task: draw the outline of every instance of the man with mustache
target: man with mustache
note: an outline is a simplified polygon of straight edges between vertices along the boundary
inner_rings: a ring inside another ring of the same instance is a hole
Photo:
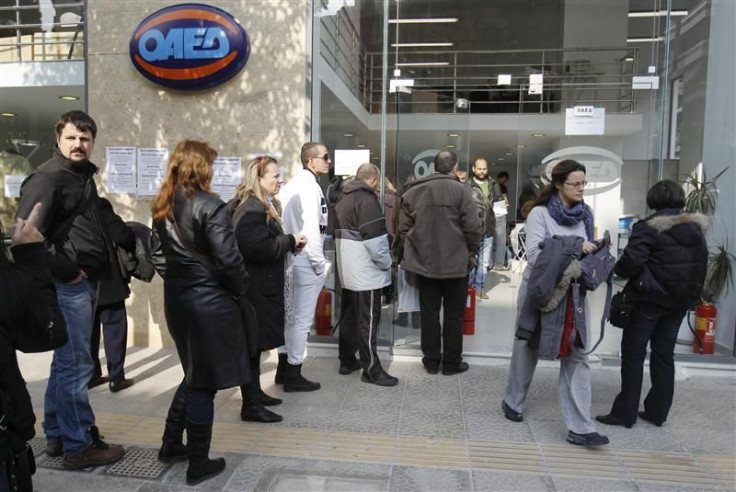
[[[23,182],[16,217],[27,217],[35,204],[41,201],[42,207],[36,225],[38,230],[46,239],[48,263],[56,286],[59,305],[66,322],[69,342],[54,351],[44,403],[44,429],[47,442],[46,453],[50,456],[63,456],[63,465],[69,469],[79,469],[113,463],[121,458],[125,452],[122,446],[108,444],[102,441],[88,397],[88,384],[93,374],[93,363],[90,351],[92,325],[100,280],[110,278],[108,254],[111,246],[98,209],[99,202],[94,175],[99,169],[88,160],[93,150],[97,129],[95,121],[82,111],[71,111],[62,115],[56,125],[57,146],[51,158],[43,164]]]

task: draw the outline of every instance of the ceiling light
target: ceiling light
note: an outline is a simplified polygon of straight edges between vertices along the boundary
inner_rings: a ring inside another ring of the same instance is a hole
[[[541,133],[533,133],[535,134],[531,134],[531,136],[537,138],[541,138],[545,136],[545,134]]]
[[[506,159],[503,157],[499,157],[498,156],[497,161],[503,161]]]
[[[520,149],[526,148],[525,147],[525,145],[517,145],[516,147]]]
[[[667,10],[661,10],[659,11],[649,11],[629,12],[628,15],[629,18],[656,17],[663,17],[667,16]],[[687,16],[689,12],[686,10],[674,10],[670,12],[670,16]]]
[[[59,100],[60,99],[68,101],[76,101],[80,99],[80,98],[76,96],[66,95],[59,96]]]
[[[639,43],[656,42],[660,42],[664,40],[664,36],[660,36],[656,37],[645,37],[629,38],[627,39],[627,43]]]
[[[507,156],[511,156],[514,154],[511,152],[506,152],[505,155]]]
[[[389,24],[410,24],[433,23],[453,23],[458,22],[459,18],[406,18],[402,19],[389,19]]]
[[[17,114],[12,112],[0,112],[0,116],[7,117],[13,117],[17,116]]]
[[[410,62],[396,63],[396,67],[418,67],[439,66],[446,66],[450,63],[446,61],[444,62]]]
[[[623,60],[626,62],[632,62],[634,61],[634,57],[627,57]]]
[[[451,47],[455,44],[451,42],[418,42],[416,43],[392,43],[391,47],[399,48],[422,47]]]
[[[346,137],[352,137],[355,135],[351,133],[344,133],[343,136]]]
[[[445,146],[447,147],[445,148],[455,148],[455,145],[451,144],[449,144]]]
[[[364,148],[367,146],[364,144],[357,144],[356,146],[359,148]]]
[[[452,137],[455,138],[460,137],[460,134],[456,133],[450,133],[449,132],[448,137]]]

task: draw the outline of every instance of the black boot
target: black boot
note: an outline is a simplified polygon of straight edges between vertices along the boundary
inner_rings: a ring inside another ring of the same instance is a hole
[[[244,391],[247,389],[254,391],[260,395],[260,404],[264,406],[273,406],[281,404],[282,400],[268,395],[263,392],[260,383],[260,353],[256,356],[251,358],[250,364],[251,370],[252,384],[250,385],[241,386],[241,392],[243,395],[243,401],[246,400]]]
[[[294,365],[287,363],[284,385],[284,392],[305,392],[319,390],[321,387],[320,383],[316,382],[312,382],[304,378],[301,373],[302,364]]]
[[[398,378],[389,375],[381,366],[380,362],[376,362],[373,366],[364,370],[361,376],[361,381],[374,384],[381,386],[395,386],[398,382]]]
[[[276,372],[275,377],[275,384],[284,384],[285,375],[286,369],[288,362],[288,355],[284,354],[278,353],[278,363]]]
[[[267,423],[281,422],[283,417],[267,409],[263,406],[260,388],[254,383],[241,386],[241,392],[243,399],[240,416],[243,421]]]
[[[187,450],[183,442],[183,434],[186,422],[186,402],[187,402],[185,390],[180,386],[177,390],[171,403],[166,420],[165,429],[162,438],[162,445],[158,454],[159,459],[163,461],[173,461],[186,459],[188,455]]]
[[[200,483],[221,473],[225,468],[225,462],[224,458],[217,458],[211,461],[208,456],[210,448],[212,433],[212,423],[206,424],[197,424],[187,421],[186,425],[187,435],[187,449],[189,460],[189,465],[186,474],[186,480],[188,485],[195,485]]]

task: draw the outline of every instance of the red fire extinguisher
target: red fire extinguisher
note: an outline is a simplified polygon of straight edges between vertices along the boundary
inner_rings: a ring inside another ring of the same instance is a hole
[[[325,289],[322,289],[318,297],[315,318],[315,326],[317,335],[326,336],[331,336],[332,332],[331,306],[332,296],[329,290]]]
[[[717,310],[715,304],[706,303],[697,305],[695,312],[695,334],[696,338],[693,342],[693,353],[713,354],[715,346],[715,334],[717,314]]]
[[[463,319],[463,335],[474,335],[475,329],[476,295],[476,291],[473,286],[469,286],[467,290],[466,303]]]

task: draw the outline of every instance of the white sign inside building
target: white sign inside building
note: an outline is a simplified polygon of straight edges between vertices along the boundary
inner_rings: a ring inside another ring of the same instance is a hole
[[[605,108],[598,108],[591,106],[575,106],[575,108],[566,108],[565,129],[565,135],[603,135],[605,131]]]

